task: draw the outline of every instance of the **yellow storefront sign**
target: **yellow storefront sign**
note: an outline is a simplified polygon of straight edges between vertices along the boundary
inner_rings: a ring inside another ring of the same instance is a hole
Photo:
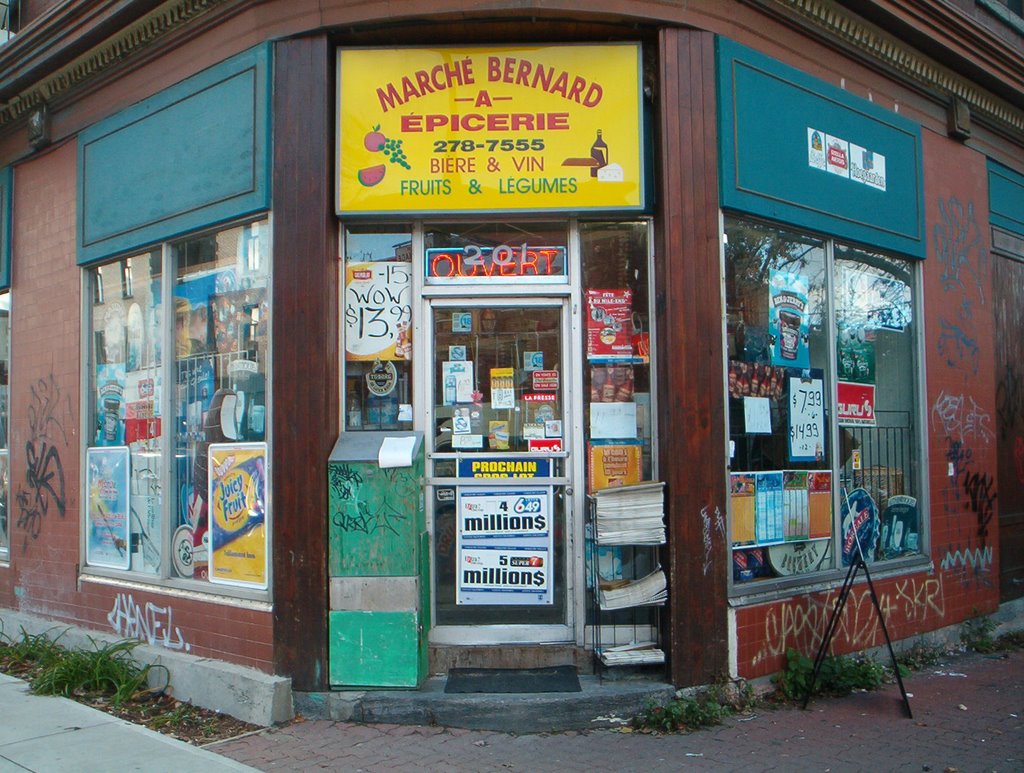
[[[632,210],[644,208],[640,87],[640,46],[636,44],[478,48],[340,50],[338,56],[339,98],[337,172],[338,214],[377,214],[423,212]]]

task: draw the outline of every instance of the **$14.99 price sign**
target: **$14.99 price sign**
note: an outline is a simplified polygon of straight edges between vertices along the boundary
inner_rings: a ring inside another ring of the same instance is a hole
[[[790,461],[801,462],[821,460],[824,456],[825,440],[823,379],[815,379],[789,378],[789,411]]]

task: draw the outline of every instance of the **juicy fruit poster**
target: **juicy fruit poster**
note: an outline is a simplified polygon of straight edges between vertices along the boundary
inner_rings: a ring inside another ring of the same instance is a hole
[[[601,45],[524,46],[338,50],[338,125],[337,210],[339,214],[545,210],[642,209],[644,194],[640,88],[641,57],[638,43]]]
[[[798,368],[809,368],[809,343],[808,297],[809,283],[807,276],[788,272],[771,270],[769,281],[769,332],[772,343],[772,364]]]
[[[210,564],[210,582],[266,589],[268,576],[267,503],[267,447],[265,443],[248,444],[212,444],[209,448]]]

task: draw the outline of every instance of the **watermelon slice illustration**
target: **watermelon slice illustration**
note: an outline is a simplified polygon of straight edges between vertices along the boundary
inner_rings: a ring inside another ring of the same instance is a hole
[[[374,186],[381,182],[384,177],[387,165],[381,164],[359,170],[358,175],[358,180],[363,186],[370,187]]]

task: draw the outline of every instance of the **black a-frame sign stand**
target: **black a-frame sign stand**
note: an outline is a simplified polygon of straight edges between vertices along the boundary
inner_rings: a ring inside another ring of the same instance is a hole
[[[902,680],[899,667],[886,626],[875,589],[854,527],[853,535],[856,546],[856,558],[852,560],[829,621],[826,633],[815,658],[812,677],[801,708],[806,709],[814,689],[843,609],[853,586],[858,571],[863,570],[872,601],[891,657],[893,668],[902,696],[908,718],[913,718],[908,696]],[[846,504],[849,510],[849,498]]]

